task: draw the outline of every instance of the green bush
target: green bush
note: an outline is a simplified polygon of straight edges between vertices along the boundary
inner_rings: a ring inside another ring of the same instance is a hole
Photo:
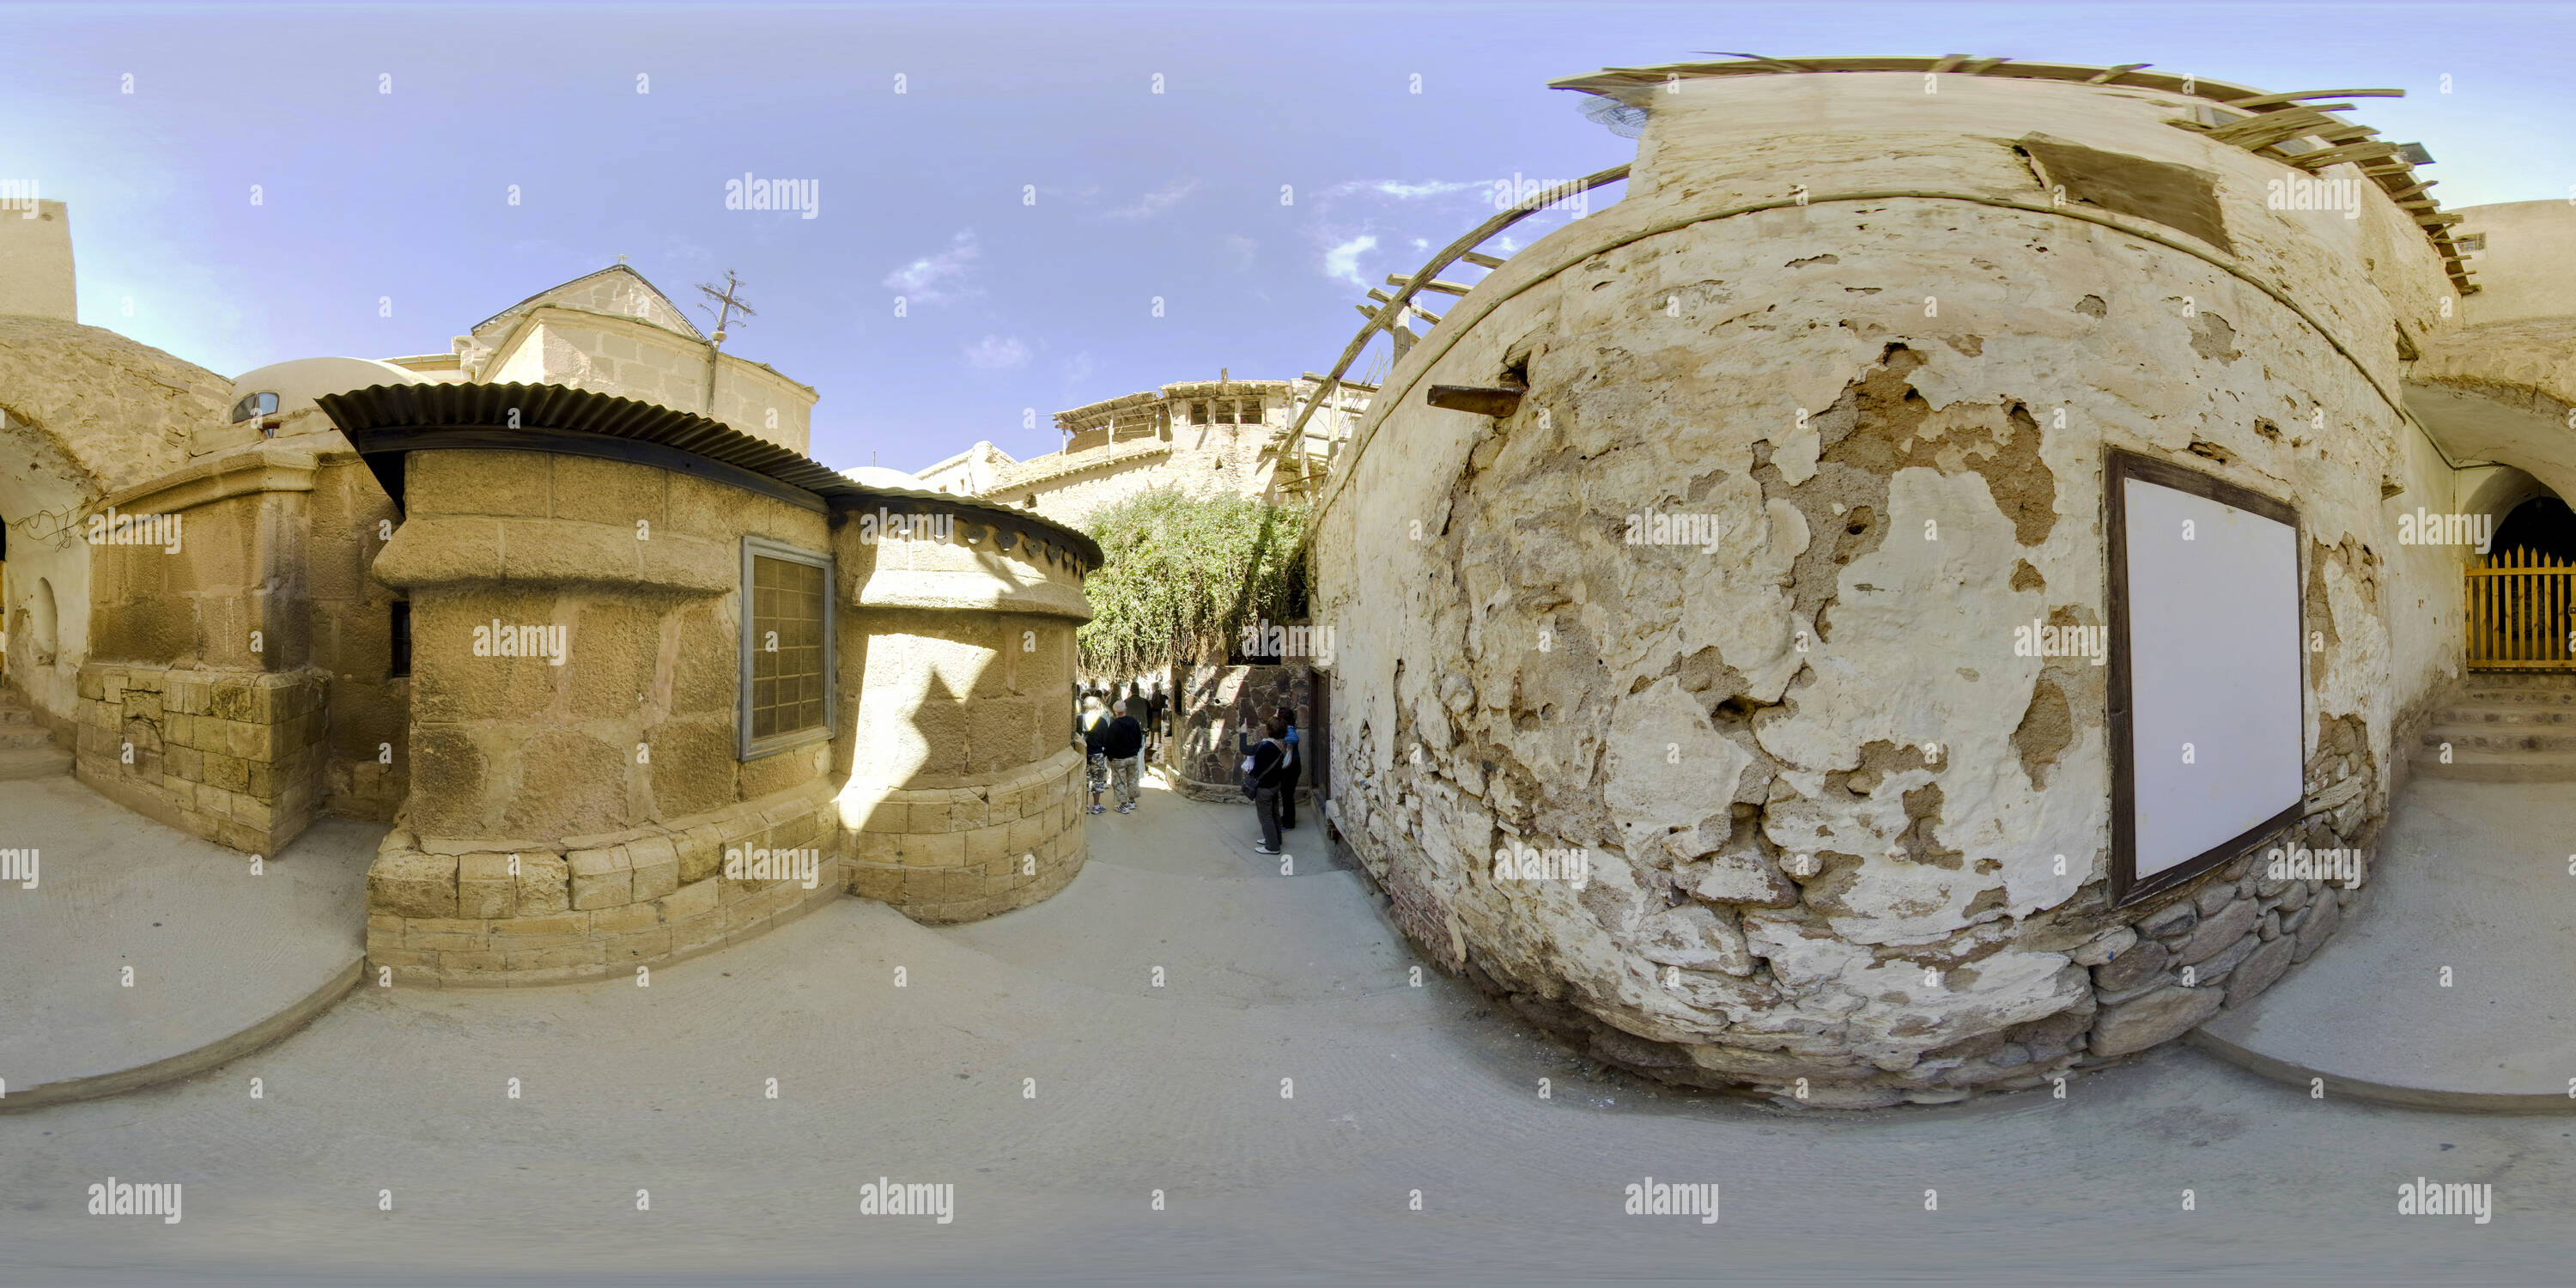
[[[1297,576],[1294,564],[1309,514],[1303,505],[1274,506],[1257,499],[1229,495],[1198,500],[1168,486],[1144,492],[1097,512],[1084,527],[1104,551],[1105,565],[1086,579],[1084,590],[1095,617],[1078,632],[1081,666],[1090,675],[1128,676],[1158,671],[1177,663],[1223,660],[1246,623],[1255,619],[1286,620]]]

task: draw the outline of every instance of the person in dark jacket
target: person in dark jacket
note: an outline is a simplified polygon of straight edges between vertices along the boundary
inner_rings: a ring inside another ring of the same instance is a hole
[[[1118,810],[1122,814],[1132,814],[1138,806],[1138,778],[1144,741],[1143,725],[1129,713],[1131,702],[1123,699],[1114,704],[1115,717],[1109,723],[1102,747],[1103,754],[1107,757]]]
[[[1275,722],[1284,728],[1283,745],[1286,757],[1280,771],[1279,819],[1282,828],[1292,830],[1296,826],[1295,817],[1296,794],[1299,781],[1303,776],[1302,752],[1298,730],[1294,724],[1294,714],[1292,708],[1282,707],[1275,712]]]
[[[1285,726],[1275,718],[1267,724],[1264,737],[1252,750],[1247,762],[1246,781],[1262,830],[1262,840],[1255,852],[1266,855],[1282,853],[1281,831],[1278,815],[1279,787],[1277,781],[1286,757],[1284,740]]]

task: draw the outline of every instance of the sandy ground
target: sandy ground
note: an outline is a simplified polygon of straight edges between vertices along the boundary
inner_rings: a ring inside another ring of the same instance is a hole
[[[1360,877],[1314,854],[1314,822],[1290,834],[1295,876],[1252,854],[1249,809],[1189,803],[1157,789],[1138,815],[1095,818],[1089,867],[1051,902],[972,927],[920,928],[881,905],[845,899],[746,945],[627,981],[528,991],[360,990],[280,1045],[172,1087],[0,1118],[0,1282],[980,1282],[2135,1282],[2182,1273],[2209,1283],[2563,1283],[2571,1237],[2570,1119],[2406,1111],[2306,1095],[2179,1048],[2077,1079],[2062,1101],[2040,1092],[1937,1109],[1806,1114],[1665,1093],[1592,1071],[1456,982],[1426,971],[1422,987]],[[183,1220],[86,1215],[88,1186],[109,1179],[183,1184]],[[1721,1220],[1623,1214],[1624,1186],[1647,1179],[1720,1184]],[[2398,1215],[2399,1184],[2417,1179],[2493,1185],[2493,1218]],[[878,1179],[953,1186],[953,1217],[862,1215],[862,1185]]]

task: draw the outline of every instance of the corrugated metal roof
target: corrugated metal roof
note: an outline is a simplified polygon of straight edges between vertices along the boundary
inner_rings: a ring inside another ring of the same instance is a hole
[[[1091,537],[1032,513],[970,498],[928,490],[862,486],[817,461],[694,413],[568,386],[512,383],[384,385],[320,396],[316,401],[368,462],[390,496],[402,498],[400,458],[409,451],[467,447],[504,450],[564,451],[634,459],[720,479],[821,509],[849,511],[882,508],[898,513],[946,513],[985,523],[1073,554],[1090,570],[1100,566],[1104,555]]]

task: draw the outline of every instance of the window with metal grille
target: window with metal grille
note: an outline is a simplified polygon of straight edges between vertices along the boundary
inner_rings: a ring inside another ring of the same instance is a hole
[[[744,539],[743,579],[740,758],[746,760],[831,737],[834,707],[833,566],[830,557],[758,538]]]

